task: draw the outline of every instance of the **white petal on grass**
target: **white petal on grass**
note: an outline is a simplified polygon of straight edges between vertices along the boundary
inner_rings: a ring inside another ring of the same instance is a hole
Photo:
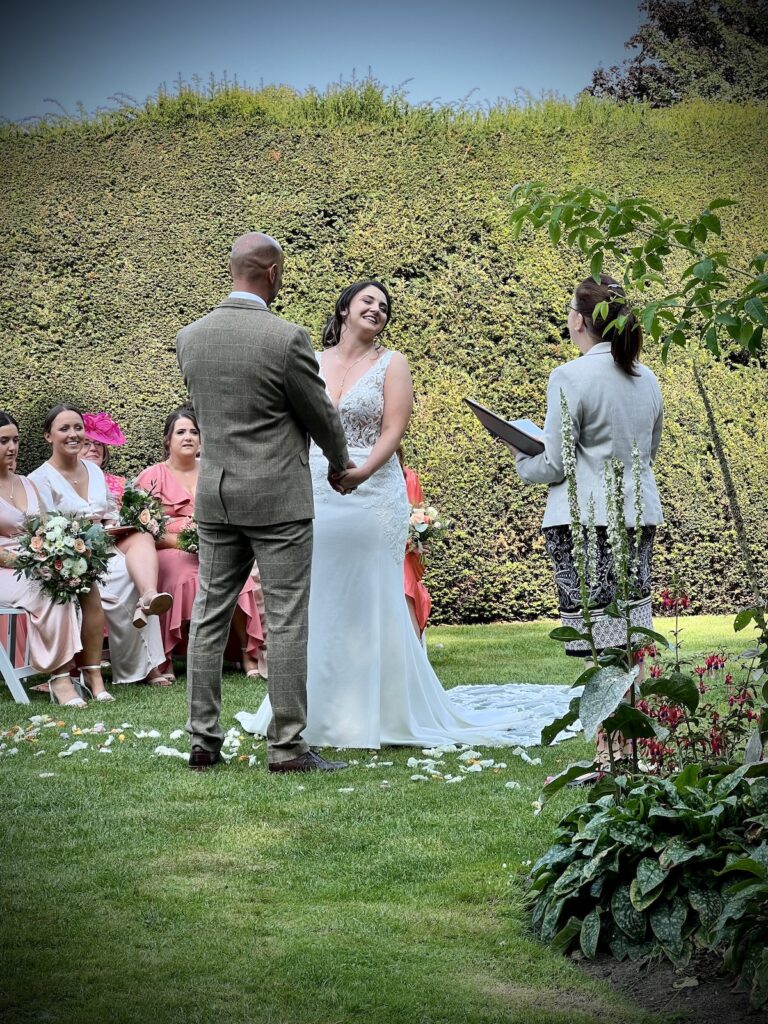
[[[163,745],[159,745],[154,750],[154,754],[158,756],[163,756],[176,757],[181,759],[187,761],[189,757],[188,753],[182,752],[175,748]]]
[[[520,782],[513,780],[511,780],[505,783],[505,788],[512,790],[520,788]]]
[[[531,758],[523,748],[518,746],[512,751],[513,755],[519,756],[525,763],[536,766],[541,765],[541,757]]]
[[[480,763],[476,763],[468,765],[462,765],[459,770],[464,773],[477,773],[482,772],[483,769]]]
[[[458,783],[464,781],[464,776],[458,776],[452,777],[446,776],[445,779],[446,784]]]
[[[345,794],[348,794],[354,792],[354,787],[345,787],[337,789],[337,792]]]
[[[145,738],[161,738],[161,732],[155,729],[149,730],[140,730],[134,732],[135,737],[140,739]]]
[[[468,749],[458,756],[458,761],[468,761],[474,759],[480,759],[482,754],[478,751],[472,749]]]
[[[428,776],[421,774],[414,774],[410,776],[410,780],[416,782],[425,781],[429,781]]]
[[[55,777],[56,773],[52,772],[42,772],[44,773],[39,773],[39,778],[48,778]]]
[[[83,741],[75,741],[65,750],[58,753],[59,758],[70,756],[78,751],[87,749],[89,748],[89,744]]]
[[[177,728],[168,735],[171,740],[178,740],[184,736],[184,730]]]

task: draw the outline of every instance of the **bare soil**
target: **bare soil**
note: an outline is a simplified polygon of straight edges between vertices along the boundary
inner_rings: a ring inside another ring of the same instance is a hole
[[[715,954],[703,953],[693,957],[686,969],[678,971],[667,961],[641,967],[634,963],[606,957],[591,961],[580,959],[580,967],[590,976],[609,982],[639,1007],[651,1012],[668,1014],[671,1020],[689,1021],[693,1024],[761,1024],[768,1020],[768,1011],[750,1009],[748,995],[733,991],[734,977],[717,973],[722,962]]]

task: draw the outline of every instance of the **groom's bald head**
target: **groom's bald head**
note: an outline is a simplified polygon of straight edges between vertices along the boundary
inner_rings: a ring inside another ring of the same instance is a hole
[[[268,302],[275,298],[282,283],[283,259],[283,250],[277,241],[269,235],[259,232],[248,232],[235,240],[232,247],[229,264],[234,290],[247,290],[260,295]]]

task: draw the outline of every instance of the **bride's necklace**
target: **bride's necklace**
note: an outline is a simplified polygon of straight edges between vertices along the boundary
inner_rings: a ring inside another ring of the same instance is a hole
[[[347,366],[343,363],[339,355],[338,350],[340,346],[337,345],[334,350],[334,354],[338,363],[344,370],[338,389],[337,402],[342,397],[344,390],[344,386],[347,376],[352,368],[353,368],[359,363],[368,358],[376,358],[376,350],[364,352],[360,357]]]

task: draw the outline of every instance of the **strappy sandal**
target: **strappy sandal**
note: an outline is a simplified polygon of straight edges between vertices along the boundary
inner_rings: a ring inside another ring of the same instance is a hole
[[[53,685],[54,681],[61,678],[65,678],[71,681],[69,672],[51,675],[48,681],[49,693],[51,703],[64,707],[81,710],[87,708],[87,702],[78,695],[66,701],[62,701],[55,692]]]
[[[242,670],[245,675],[246,679],[266,679],[266,676],[262,675],[262,674],[258,667],[246,670],[245,665],[245,657],[248,653],[247,648],[243,648],[241,651],[242,656],[241,664]]]
[[[115,701],[115,697],[105,689],[94,695],[84,680],[83,673],[87,671],[97,671],[101,672],[101,664],[95,665],[81,666],[80,671],[80,689],[88,694],[92,700],[101,703],[111,702]]]
[[[173,685],[175,681],[175,677],[170,677],[164,673],[158,673],[157,675],[151,676],[146,679],[145,684],[154,687],[169,687]]]
[[[146,626],[150,615],[160,616],[169,610],[173,603],[173,596],[166,592],[148,592],[139,599],[132,621],[135,628],[142,629]]]

